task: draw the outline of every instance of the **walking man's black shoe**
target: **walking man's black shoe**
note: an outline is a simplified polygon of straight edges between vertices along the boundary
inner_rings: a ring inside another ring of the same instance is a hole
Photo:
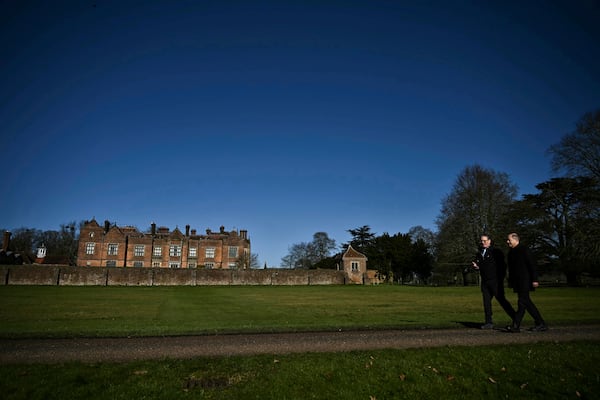
[[[529,328],[528,331],[536,332],[540,332],[547,331],[548,329],[547,325],[543,324],[539,324],[541,325],[537,325],[534,327]]]
[[[494,327],[493,323],[487,323],[483,325],[482,324],[481,329],[486,330],[493,329]]]
[[[520,328],[512,325],[508,325],[503,331],[503,332],[512,333],[518,333],[520,332]]]

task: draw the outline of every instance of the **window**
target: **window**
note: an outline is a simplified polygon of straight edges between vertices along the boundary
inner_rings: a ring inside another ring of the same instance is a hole
[[[205,249],[205,258],[214,259],[215,257],[215,248],[210,247]]]
[[[93,255],[95,252],[95,243],[86,243],[86,254],[89,255]]]
[[[143,267],[143,262],[141,261],[134,261],[133,266],[135,267],[139,267],[137,268]]]
[[[161,262],[159,261],[154,261],[152,264],[153,267],[161,267]]]
[[[153,252],[153,256],[157,257],[161,257],[162,255],[162,247],[154,247]]]
[[[37,258],[44,258],[46,255],[47,249],[44,247],[38,247],[37,252]]]
[[[106,266],[109,267],[116,267],[116,261],[114,260],[109,260],[107,261],[106,262]]]
[[[228,251],[229,257],[230,258],[237,258],[238,254],[238,247],[234,247],[233,246],[229,247],[229,253]]]
[[[170,262],[169,264],[170,268],[174,268],[175,269],[180,268],[180,263],[178,262]]]
[[[170,256],[175,257],[180,257],[181,255],[181,246],[175,245],[171,245],[170,247],[169,254]]]
[[[135,245],[134,250],[134,256],[139,257],[140,257],[144,256],[145,250],[145,246],[143,245]]]
[[[205,268],[208,269],[213,269],[214,267],[214,263],[210,262],[206,263],[205,264]]]
[[[188,263],[188,268],[193,268],[193,269],[197,267],[197,264],[195,262],[192,262]]]
[[[113,243],[109,243],[108,246],[108,255],[117,255],[118,253],[118,244]]]
[[[235,263],[229,263],[228,265],[230,269],[237,269],[237,264]]]
[[[356,272],[359,271],[360,267],[360,263],[357,261],[352,261],[351,263],[351,267],[352,271]]]
[[[189,257],[197,257],[197,248],[193,247],[190,247],[189,250]]]

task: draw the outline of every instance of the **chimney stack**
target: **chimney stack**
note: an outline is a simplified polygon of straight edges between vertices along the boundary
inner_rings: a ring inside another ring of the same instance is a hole
[[[185,234],[188,238],[189,237],[190,231],[190,225],[188,225],[190,224],[186,225],[185,230],[186,228],[186,232]]]
[[[110,222],[107,220],[105,220],[104,225],[104,232],[107,233],[109,231],[110,227]]]
[[[151,224],[151,232],[152,236],[155,236],[156,234],[156,225],[153,221]]]
[[[7,252],[9,248],[10,243],[11,233],[10,231],[6,231],[4,232],[3,241],[3,245],[2,250],[5,252]]]

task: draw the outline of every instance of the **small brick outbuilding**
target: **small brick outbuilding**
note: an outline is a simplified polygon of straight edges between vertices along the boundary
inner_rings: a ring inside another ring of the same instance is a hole
[[[367,272],[367,257],[363,254],[354,249],[350,244],[347,250],[343,253],[342,258],[343,269],[348,277],[349,281],[358,284],[363,284],[365,276]]]

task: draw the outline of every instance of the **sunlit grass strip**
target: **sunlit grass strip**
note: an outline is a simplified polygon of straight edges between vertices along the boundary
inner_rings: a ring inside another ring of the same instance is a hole
[[[177,335],[241,332],[268,332],[353,329],[413,328],[431,327],[436,328],[461,326],[461,322],[479,323],[484,319],[480,292],[478,287],[442,287],[376,286],[351,286],[177,287],[88,287],[0,286],[0,337],[136,336]],[[600,288],[542,288],[533,293],[534,300],[550,325],[565,324],[596,323],[600,321]],[[510,322],[499,306],[494,304],[496,324],[502,325]],[[523,325],[532,324],[530,317],[526,316]],[[510,292],[509,299],[516,304],[516,296]]]
[[[265,355],[252,357],[199,358],[191,360],[171,360],[123,363],[90,364],[70,363],[55,365],[22,365],[0,366],[0,392],[5,400],[20,399],[128,399],[137,398],[184,399],[189,398],[222,399],[428,399],[436,398],[451,399],[489,398],[494,399],[518,398],[539,399],[595,398],[600,391],[600,369],[598,365],[598,342],[570,342],[478,347],[452,347],[424,349],[368,351],[326,354]]]

